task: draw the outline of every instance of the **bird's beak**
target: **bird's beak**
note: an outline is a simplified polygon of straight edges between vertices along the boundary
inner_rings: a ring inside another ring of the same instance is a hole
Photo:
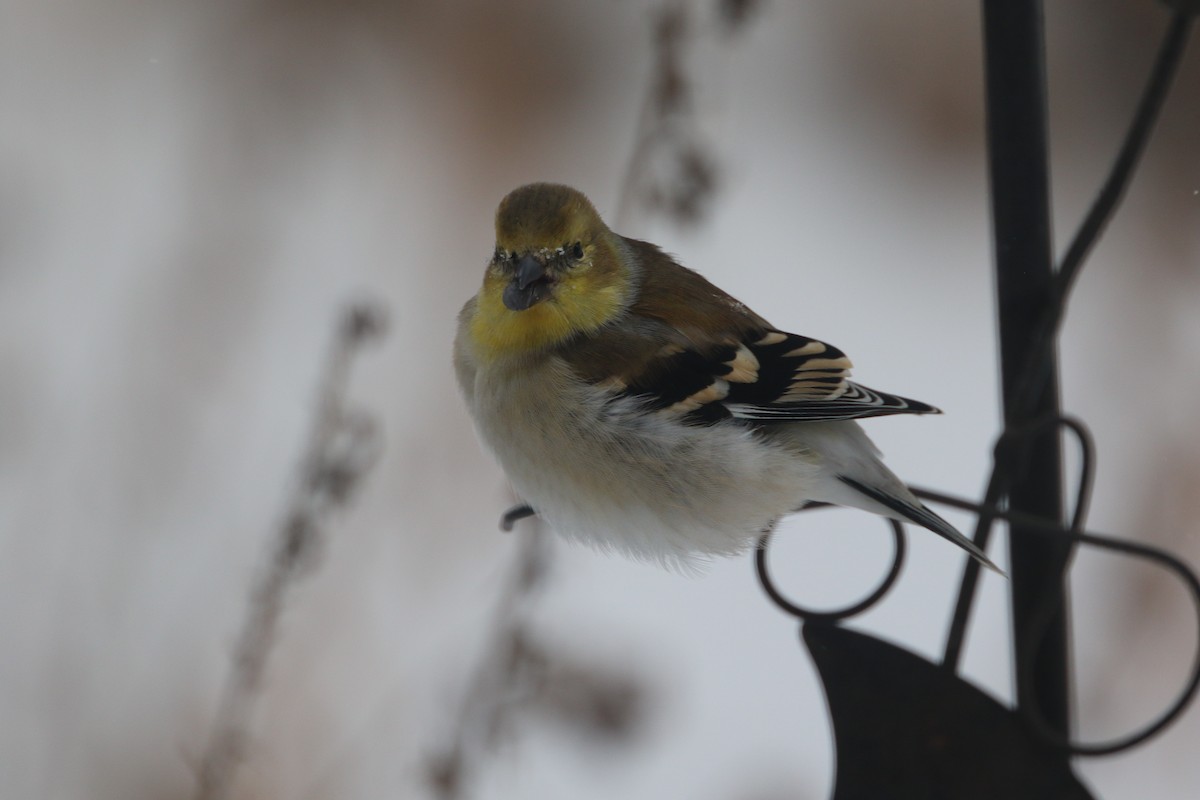
[[[511,282],[505,288],[502,299],[506,307],[514,311],[523,311],[549,296],[552,279],[548,274],[544,264],[531,255],[524,255],[519,258],[516,264],[516,272]]]

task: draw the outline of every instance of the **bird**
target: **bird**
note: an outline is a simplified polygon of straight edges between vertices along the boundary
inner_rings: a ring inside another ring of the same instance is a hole
[[[751,549],[782,518],[813,503],[847,506],[923,527],[957,545],[988,568],[1000,571],[979,547],[929,508],[887,467],[857,420],[884,415],[941,413],[930,405],[850,382],[851,361],[832,344],[781,330],[654,244],[614,233],[582,192],[561,184],[532,182],[504,196],[495,213],[495,249],[485,269],[482,286],[459,313],[453,360],[457,380],[477,433],[501,465],[517,495],[560,536],[641,560],[685,569]]]

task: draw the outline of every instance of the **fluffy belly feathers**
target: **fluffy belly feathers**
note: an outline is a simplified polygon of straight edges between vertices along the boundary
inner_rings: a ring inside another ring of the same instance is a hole
[[[474,396],[508,397],[506,404],[477,404],[475,416],[483,437],[497,456],[518,494],[561,534],[598,547],[668,564],[685,565],[697,556],[731,554],[744,550],[766,527],[807,500],[805,489],[817,476],[818,467],[811,455],[781,443],[764,447],[759,433],[733,420],[708,427],[685,425],[627,399],[613,401],[599,390],[576,379],[562,363],[551,361],[532,369],[482,370],[475,376]]]

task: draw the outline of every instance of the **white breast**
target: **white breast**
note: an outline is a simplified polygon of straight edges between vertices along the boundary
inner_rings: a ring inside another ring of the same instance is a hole
[[[478,369],[468,396],[480,432],[505,469],[517,492],[559,533],[600,547],[663,563],[686,565],[697,556],[731,554],[745,549],[773,521],[801,505],[819,468],[804,452],[765,440],[733,420],[712,426],[688,426],[660,412],[647,412],[631,399],[616,400],[576,378],[562,360],[548,356],[531,365],[502,364]]]

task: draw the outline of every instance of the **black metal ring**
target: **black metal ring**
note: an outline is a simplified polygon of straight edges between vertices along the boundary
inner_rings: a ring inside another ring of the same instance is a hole
[[[881,583],[862,600],[840,609],[826,610],[814,610],[791,602],[774,585],[767,567],[767,550],[773,531],[767,531],[760,540],[755,555],[756,572],[763,589],[775,604],[788,613],[807,622],[835,622],[855,616],[870,608],[885,596],[899,577],[906,555],[906,540],[902,524],[895,520],[885,519],[892,526],[894,549],[891,567]]]

